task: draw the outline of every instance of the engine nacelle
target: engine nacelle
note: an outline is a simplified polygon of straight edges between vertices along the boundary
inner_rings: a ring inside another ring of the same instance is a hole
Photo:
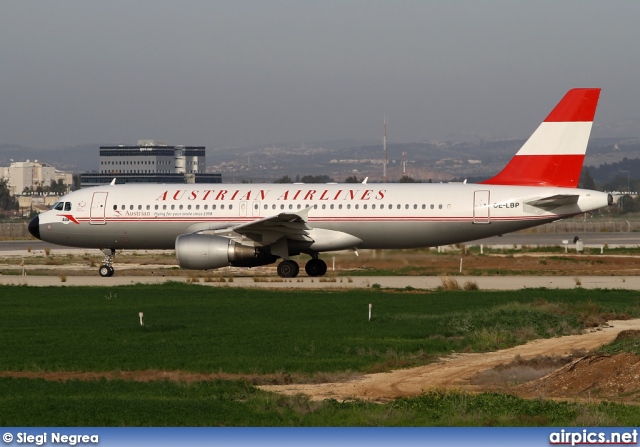
[[[269,264],[275,262],[278,258],[268,253],[264,253],[253,247],[239,244],[228,238],[219,236],[193,233],[181,235],[176,238],[175,248],[177,260],[181,268],[200,270],[205,270],[218,268],[231,265],[233,266],[250,267]]]

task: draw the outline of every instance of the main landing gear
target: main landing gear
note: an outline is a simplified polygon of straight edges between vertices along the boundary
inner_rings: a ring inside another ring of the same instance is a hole
[[[111,249],[104,249],[102,250],[105,255],[103,262],[98,271],[101,277],[109,277],[113,276],[115,270],[112,266],[114,255],[115,257],[115,250]]]
[[[305,271],[309,277],[314,277],[323,276],[327,271],[327,266],[325,262],[317,257],[309,260],[305,265]],[[299,267],[296,261],[290,260],[283,260],[277,267],[277,272],[280,277],[285,278],[293,278],[297,276],[299,272]]]

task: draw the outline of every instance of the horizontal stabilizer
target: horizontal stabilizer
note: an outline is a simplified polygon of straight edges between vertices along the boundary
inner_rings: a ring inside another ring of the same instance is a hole
[[[544,209],[553,209],[561,206],[568,205],[577,204],[578,200],[580,196],[576,194],[564,195],[561,194],[533,200],[527,202],[526,200],[525,204],[533,206]]]

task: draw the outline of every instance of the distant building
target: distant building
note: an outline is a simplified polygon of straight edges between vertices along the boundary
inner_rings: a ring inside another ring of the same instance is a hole
[[[85,187],[109,184],[115,178],[116,184],[133,183],[221,183],[221,174],[206,173],[205,154],[205,146],[172,146],[153,140],[139,140],[137,145],[133,146],[118,145],[100,147],[99,173],[81,174],[81,187]]]
[[[33,192],[43,192],[50,187],[52,182],[61,183],[69,189],[73,181],[71,173],[65,173],[46,163],[26,160],[25,162],[14,162],[8,167],[0,167],[0,178],[6,181],[9,189],[10,193],[14,195],[29,194]]]

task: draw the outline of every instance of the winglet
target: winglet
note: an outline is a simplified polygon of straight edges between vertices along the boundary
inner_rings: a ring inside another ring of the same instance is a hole
[[[492,178],[479,183],[501,185],[542,186],[577,187],[596,110],[601,88],[577,88],[569,91],[556,106],[502,171]]]

